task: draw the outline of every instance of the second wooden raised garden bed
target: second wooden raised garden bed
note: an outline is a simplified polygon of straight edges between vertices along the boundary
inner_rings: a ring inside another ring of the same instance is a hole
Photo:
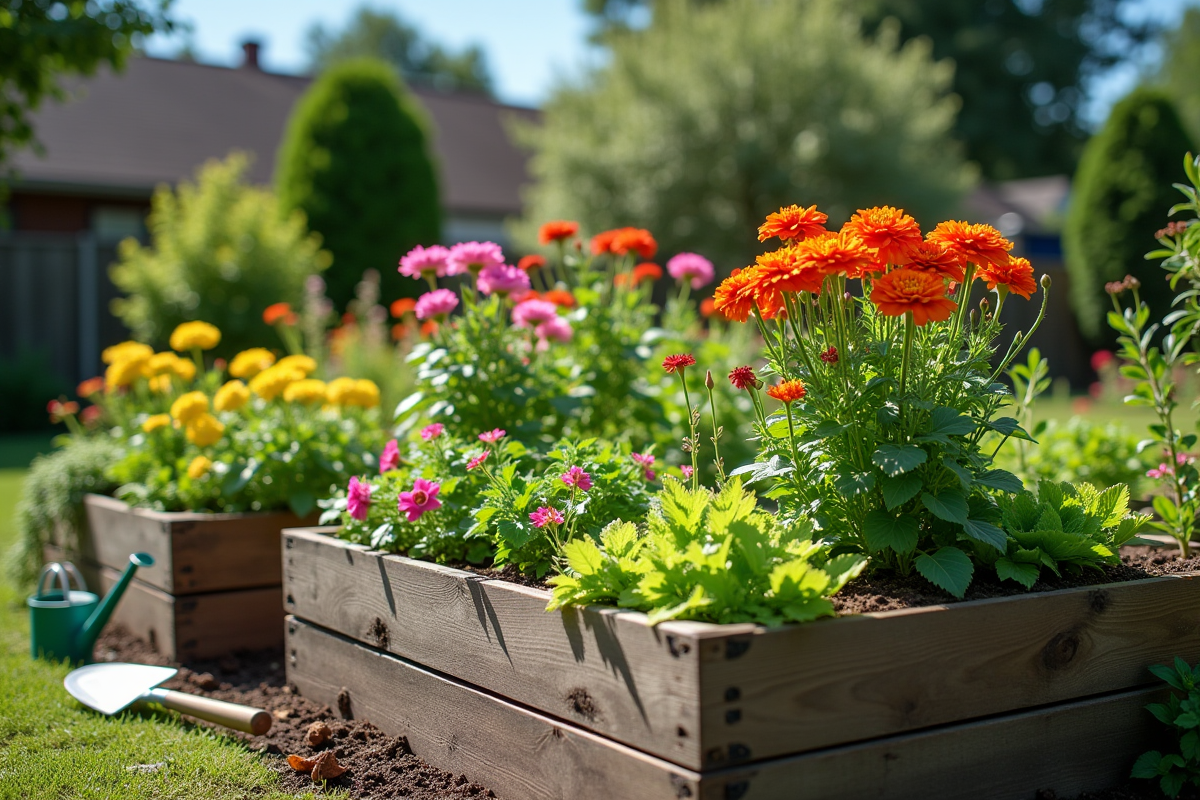
[[[651,627],[640,613],[597,608],[545,612],[548,592],[340,542],[324,528],[284,531],[283,557],[288,676],[303,694],[408,737],[416,753],[441,768],[465,773],[509,798],[733,798],[1027,798],[1041,788],[1066,796],[1123,781],[1136,755],[1153,745],[1154,720],[1141,709],[1158,691],[1146,667],[1175,657],[1200,661],[1200,584],[1190,574],[1053,592],[832,619],[785,628],[676,622]]]

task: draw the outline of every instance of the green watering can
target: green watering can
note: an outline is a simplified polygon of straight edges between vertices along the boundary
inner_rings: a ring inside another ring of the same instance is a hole
[[[33,658],[90,663],[96,638],[109,620],[116,605],[139,567],[154,566],[154,558],[146,553],[134,553],[117,582],[102,601],[95,593],[89,592],[79,571],[69,562],[47,564],[39,577],[35,593],[26,600],[30,610],[31,654]],[[78,587],[77,591],[70,589],[72,578]]]

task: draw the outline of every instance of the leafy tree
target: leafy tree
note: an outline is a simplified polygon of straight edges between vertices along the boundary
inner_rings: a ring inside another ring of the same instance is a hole
[[[430,84],[441,91],[469,90],[492,94],[493,81],[484,52],[478,45],[472,45],[456,53],[426,39],[421,31],[391,11],[377,11],[363,5],[356,11],[345,29],[338,33],[331,32],[319,23],[309,28],[306,45],[314,71],[321,71],[336,63],[350,58],[375,57],[391,63],[410,84]]]
[[[1168,222],[1168,213],[1179,197],[1170,184],[1178,179],[1180,155],[1194,149],[1169,98],[1160,92],[1143,88],[1134,91],[1114,107],[1104,128],[1088,143],[1073,182],[1072,198],[1064,230],[1064,252],[1070,280],[1071,302],[1082,333],[1096,345],[1110,342],[1111,334],[1104,321],[1112,305],[1105,292],[1105,284],[1131,273],[1141,281],[1141,296],[1157,317],[1167,313],[1174,297],[1162,269],[1142,257],[1153,245],[1154,233]]]
[[[1174,100],[1182,118],[1194,137],[1200,139],[1200,8],[1193,7],[1187,10],[1178,28],[1168,33],[1164,41],[1164,57],[1156,81]]]
[[[301,98],[293,112],[280,150],[276,174],[281,203],[285,209],[301,209],[333,255],[333,266],[325,276],[330,298],[341,307],[350,301],[365,269],[377,269],[381,274],[384,300],[414,291],[414,281],[399,277],[396,266],[402,254],[418,243],[436,242],[440,235],[440,210],[437,180],[428,145],[428,123],[420,106],[406,91],[389,65],[374,58],[341,62],[324,73]]]
[[[273,192],[245,184],[246,157],[236,153],[222,162],[210,161],[199,170],[196,183],[182,182],[174,193],[164,186],[154,194],[148,226],[152,242],[147,247],[130,238],[120,243],[119,260],[111,269],[112,281],[129,296],[114,301],[114,312],[144,341],[163,344],[177,324],[198,318],[216,325],[223,332],[218,354],[228,356],[248,347],[278,340],[275,331],[262,321],[262,311],[275,302],[287,302],[298,306],[303,297],[305,279],[329,265],[329,254],[320,249],[320,239],[307,233],[302,213],[283,214]]]
[[[877,30],[889,18],[900,21],[902,41],[926,36],[932,43],[934,58],[955,61],[954,89],[963,101],[954,132],[966,145],[967,156],[978,163],[987,178],[995,180],[1073,172],[1087,132],[1081,109],[1087,83],[1098,73],[1125,59],[1159,32],[1154,21],[1134,22],[1123,12],[1130,0],[943,0],[856,0],[848,6],[860,13],[869,32]],[[660,0],[585,0],[585,8],[597,19],[597,40],[605,41],[607,32],[627,30],[660,6]],[[690,0],[697,6],[727,1],[746,11],[749,0]]]
[[[527,223],[518,232],[528,240],[533,222],[573,217],[593,231],[626,224],[652,229],[666,253],[694,250],[712,257],[726,269],[744,265],[761,249],[753,233],[766,214],[788,203],[818,204],[840,223],[858,208],[884,203],[901,205],[928,221],[950,210],[971,177],[949,135],[957,104],[948,94],[952,65],[932,62],[927,42],[899,46],[894,28],[884,28],[873,41],[861,36],[856,20],[834,0],[763,0],[749,14],[737,3],[714,2],[696,7],[684,0],[663,1],[647,29],[610,36],[612,60],[579,84],[560,89],[546,105],[542,126],[521,131],[536,153],[531,164],[537,182],[528,195]]]
[[[58,78],[74,74],[91,75],[102,63],[121,70],[141,36],[172,29],[172,23],[167,16],[170,0],[147,4],[136,0],[103,0],[60,2],[48,0],[0,3],[0,165],[8,160],[13,150],[36,140],[30,115],[46,97],[61,97]]]

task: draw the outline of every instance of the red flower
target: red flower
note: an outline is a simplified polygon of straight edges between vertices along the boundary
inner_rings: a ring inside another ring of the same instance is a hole
[[[652,258],[657,251],[657,243],[651,234],[646,229],[624,228],[619,230],[612,240],[609,251],[617,255],[624,255],[630,252],[634,252],[644,259]]]
[[[573,236],[578,232],[579,226],[578,222],[570,221],[557,220],[546,222],[540,227],[538,237],[541,244],[548,244],[555,241],[561,241],[569,238]]]
[[[746,390],[752,388],[758,388],[760,384],[752,367],[748,366],[744,366],[736,367],[729,373],[728,378],[731,384],[736,388],[740,390]]]
[[[682,372],[686,367],[694,365],[696,362],[693,356],[689,354],[679,354],[675,355],[670,355],[665,358],[662,365],[664,369],[667,373]]]
[[[566,290],[558,289],[554,289],[544,293],[542,297],[545,301],[553,303],[557,306],[565,308],[573,308],[577,303],[572,293]]]
[[[90,427],[96,424],[102,416],[102,410],[99,406],[91,405],[83,409],[80,415],[81,420],[85,426]]]
[[[635,286],[643,280],[656,281],[662,278],[663,274],[663,269],[653,262],[644,262],[635,266],[633,272]]]
[[[614,229],[597,234],[591,240],[590,246],[592,254],[599,255],[613,252],[611,248],[614,239],[621,229]]]
[[[103,377],[95,377],[82,381],[77,388],[77,393],[79,397],[86,398],[93,396],[91,395],[102,393],[105,388],[105,381]]]
[[[270,305],[263,311],[263,321],[268,325],[273,325],[280,323],[287,325],[292,325],[296,324],[297,316],[292,310],[289,304],[285,302],[281,302]]]
[[[833,365],[839,362],[839,355],[836,347],[831,345],[828,349],[821,353],[819,357],[822,362]]]
[[[522,257],[518,262],[517,267],[523,270],[527,271],[544,267],[547,262],[545,257],[537,254],[530,254]]]
[[[715,298],[705,298],[700,301],[699,310],[702,316],[709,318],[716,314],[715,302]]]
[[[392,302],[390,309],[391,315],[395,318],[401,318],[408,314],[413,313],[416,305],[416,300],[412,298],[401,298]]]

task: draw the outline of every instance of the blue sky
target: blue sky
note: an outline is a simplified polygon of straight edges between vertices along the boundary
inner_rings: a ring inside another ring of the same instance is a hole
[[[558,81],[576,72],[596,56],[587,46],[588,20],[580,8],[580,0],[373,0],[370,5],[378,9],[392,9],[427,33],[430,37],[455,49],[476,42],[485,48],[501,100],[522,105],[538,105]],[[175,0],[176,16],[193,24],[193,43],[204,62],[234,64],[241,58],[240,42],[252,36],[265,44],[262,60],[267,70],[298,73],[305,66],[304,34],[315,21],[338,29],[359,4],[358,0]],[[1109,106],[1137,83],[1139,65],[1129,65],[1113,71],[1093,87],[1089,115],[1102,122]],[[1135,12],[1177,22],[1185,7],[1200,0],[1133,0]],[[147,45],[151,54],[168,55],[177,50],[181,41],[158,37]]]

